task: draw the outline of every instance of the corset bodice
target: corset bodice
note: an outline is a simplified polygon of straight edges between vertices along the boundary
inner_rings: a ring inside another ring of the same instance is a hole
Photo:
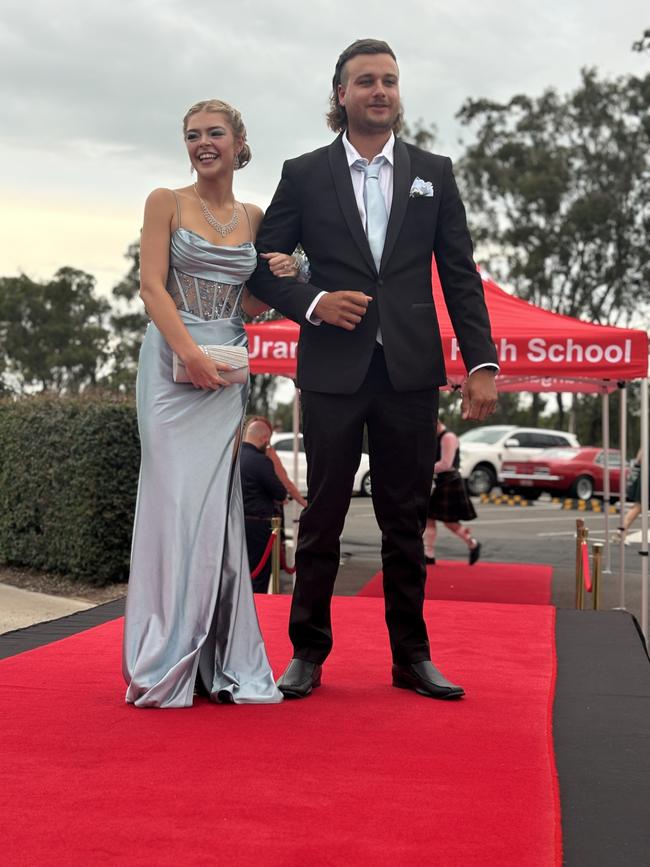
[[[206,320],[234,318],[241,315],[241,300],[245,282],[255,270],[257,259],[255,248],[251,241],[236,246],[216,245],[190,230],[180,227],[171,235],[169,271],[166,288],[178,308]]]

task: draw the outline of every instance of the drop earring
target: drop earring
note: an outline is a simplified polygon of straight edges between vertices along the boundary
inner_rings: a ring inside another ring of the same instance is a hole
[[[240,164],[239,155],[240,154],[236,153],[234,158],[233,165],[234,170],[236,170],[240,168]]]
[[[193,176],[195,169],[194,170],[194,166],[191,162],[190,167],[190,172],[191,176]]]

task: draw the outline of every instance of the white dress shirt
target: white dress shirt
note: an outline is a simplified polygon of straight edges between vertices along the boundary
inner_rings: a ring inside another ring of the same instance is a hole
[[[379,171],[378,182],[385,201],[387,214],[390,218],[392,203],[393,191],[394,148],[395,140],[394,132],[390,136],[380,154],[374,157],[371,163],[375,162],[379,156],[383,156],[385,160]],[[367,162],[350,142],[346,131],[342,137],[342,142],[346,155],[351,177],[356,202],[362,225],[365,231],[366,217],[364,198],[364,173],[351,167],[358,159]],[[306,313],[306,318],[309,323],[315,325],[320,325],[322,320],[312,314],[322,295],[327,294],[325,289],[316,296]],[[489,367],[498,372],[499,368],[490,361],[476,366],[469,371],[468,375],[483,367]],[[381,344],[382,340],[380,328],[378,328],[377,339]]]
[[[390,217],[393,194],[393,176],[395,135],[392,133],[379,155],[374,157],[371,164],[377,161],[378,157],[384,157],[385,161],[379,170],[378,181],[380,189],[383,195],[388,217]],[[352,169],[353,164],[359,160],[368,163],[357,151],[349,141],[346,132],[343,136],[342,140],[350,170],[355,197],[362,224],[366,228],[366,216],[364,198],[364,172]]]

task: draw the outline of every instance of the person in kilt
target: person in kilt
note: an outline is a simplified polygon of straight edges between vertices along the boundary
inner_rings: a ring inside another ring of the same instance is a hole
[[[476,563],[480,556],[481,544],[471,534],[469,529],[460,523],[477,518],[476,513],[458,469],[460,461],[458,437],[438,419],[436,462],[434,468],[435,481],[428,508],[426,526],[423,537],[426,564],[435,564],[435,545],[437,533],[436,521],[442,521],[449,530],[465,542],[469,552],[468,556],[470,565]]]
[[[623,538],[637,517],[641,514],[641,450],[639,448],[628,479],[626,497],[627,501],[632,503],[632,505],[625,514],[623,518],[622,525],[615,537],[615,541],[620,541],[622,532]]]

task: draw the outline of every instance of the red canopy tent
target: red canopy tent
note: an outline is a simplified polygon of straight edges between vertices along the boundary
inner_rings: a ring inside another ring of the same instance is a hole
[[[506,293],[487,275],[481,274],[501,370],[499,390],[602,391],[603,387],[614,388],[617,381],[625,381],[646,377],[648,364],[648,335],[645,331],[597,325],[544,310]],[[299,326],[287,319],[248,325],[251,371],[255,373],[269,373],[294,377],[296,369],[296,354]],[[450,384],[462,383],[465,372],[457,341],[448,315],[435,264],[432,275],[433,293],[442,339],[447,373]]]

